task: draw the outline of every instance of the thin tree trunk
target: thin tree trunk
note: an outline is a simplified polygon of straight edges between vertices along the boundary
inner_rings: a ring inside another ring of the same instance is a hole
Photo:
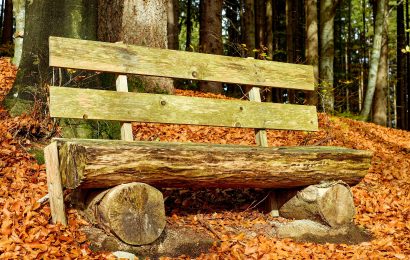
[[[377,4],[376,24],[371,57],[370,63],[368,83],[364,101],[363,108],[360,114],[360,120],[367,120],[369,116],[373,101],[377,78],[378,68],[380,60],[380,56],[382,43],[382,37],[385,20],[384,10],[385,10],[385,0],[380,0]]]
[[[266,13],[265,0],[255,0],[255,7],[256,27],[256,40],[255,38],[256,44],[256,49],[259,49],[259,54],[261,54],[264,50],[262,48],[266,46],[265,41],[265,25]]]
[[[265,25],[266,29],[266,41],[267,53],[268,57],[272,59],[273,57],[273,48],[274,50],[273,44],[274,46],[273,39],[273,0],[266,0],[266,21]]]
[[[3,28],[3,22],[4,12],[5,0],[1,0],[0,15],[0,28]],[[1,38],[0,40],[1,42]]]
[[[4,14],[4,18],[3,28],[2,32],[1,43],[5,44],[6,43],[11,43],[13,38],[12,39],[13,33],[13,5],[12,0],[7,0],[5,1]]]
[[[406,91],[407,101],[405,105],[406,120],[405,124],[405,128],[406,130],[410,130],[410,81],[410,54],[406,55],[406,68],[407,68],[406,72],[406,76],[407,78],[405,82],[406,82]],[[406,28],[409,29],[410,27],[409,0],[406,0]],[[407,29],[406,32],[406,41],[409,46],[410,43],[410,33]]]
[[[187,51],[191,50],[191,43],[192,25],[192,0],[188,0],[187,2],[187,6],[186,25],[186,39],[185,50]]]
[[[25,21],[25,0],[13,0],[13,11],[15,19],[16,28],[14,44],[14,53],[13,64],[18,67],[20,63],[22,54],[23,44],[24,31]]]
[[[317,0],[306,0],[305,2],[306,12],[305,10],[306,16],[306,57],[307,63],[313,65],[315,82],[315,90],[308,93],[307,98],[307,104],[318,106],[318,94],[319,72],[319,55],[318,24],[318,19]]]
[[[387,122],[387,116],[388,78],[388,63],[389,65],[388,58],[388,19],[386,19],[384,25],[382,36],[381,54],[380,59],[377,76],[374,104],[373,115],[373,122],[382,126],[386,126]],[[387,1],[384,11],[384,16],[387,17],[388,13]]]
[[[256,46],[255,41],[255,4],[254,0],[245,0],[245,10],[243,20],[244,18],[244,25],[245,29],[242,34],[243,40],[246,46],[247,51],[245,52],[244,56],[247,57],[253,57],[255,56],[253,52]]]
[[[178,50],[179,48],[179,40],[178,35],[179,37],[178,19],[179,13],[179,5],[178,0],[168,0],[168,21],[167,25],[168,41],[168,48],[171,49]]]
[[[222,55],[223,54],[222,31],[222,12],[223,0],[202,0],[201,3],[200,31],[200,48],[201,52],[206,53]],[[207,92],[218,93],[223,93],[223,87],[222,83],[212,82],[201,82],[199,83],[201,91]]]
[[[240,6],[240,2],[236,0],[233,0],[225,3],[226,19],[227,17],[228,23],[228,44],[227,48],[228,48],[227,52],[229,56],[239,56],[241,55],[240,48],[239,30],[240,26],[240,22],[238,18],[238,14]]]
[[[334,74],[333,68],[334,58],[334,20],[337,6],[339,1],[327,0],[320,0],[320,42],[321,40],[319,73],[321,81],[321,87],[320,91],[322,100],[321,100],[324,112],[331,113],[334,111],[334,90],[333,86]]]
[[[405,95],[406,91],[404,78],[405,74],[404,72],[406,68],[406,62],[404,58],[404,55],[401,50],[405,47],[406,43],[405,42],[404,14],[404,5],[402,0],[397,0],[397,54],[396,52],[397,58],[397,75],[396,98],[396,108],[397,112],[396,114],[397,118],[396,125],[397,128],[404,129],[405,123],[405,99],[406,101]]]

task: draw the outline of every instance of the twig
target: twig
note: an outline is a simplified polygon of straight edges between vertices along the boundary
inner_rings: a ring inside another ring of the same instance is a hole
[[[204,227],[207,229],[213,234],[220,240],[222,241],[223,239],[221,235],[217,233],[213,227],[208,223],[203,220],[201,216],[199,219],[198,217],[198,222]]]
[[[41,198],[38,200],[37,199],[37,203],[42,204],[40,205],[47,203],[49,199],[49,194],[47,194]]]

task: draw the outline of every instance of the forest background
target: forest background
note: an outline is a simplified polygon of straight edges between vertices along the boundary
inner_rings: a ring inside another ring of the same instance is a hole
[[[111,2],[102,0],[82,1],[72,1],[68,4],[61,1],[28,2],[20,0],[0,0],[1,56],[14,56],[14,64],[18,65],[22,59],[20,69],[28,80],[18,76],[15,85],[23,84],[30,85],[41,84],[39,77],[32,76],[42,67],[46,68],[47,39],[49,35],[55,35],[105,41],[119,41],[156,47],[217,54],[314,65],[317,89],[313,94],[280,89],[266,89],[262,92],[266,102],[310,104],[316,105],[320,111],[374,122],[380,125],[410,130],[409,96],[410,92],[410,48],[406,47],[409,41],[409,3],[405,0],[388,1],[360,0],[307,0],[303,1],[289,0],[221,0],[149,1],[159,10],[143,14],[157,23],[157,35],[144,35],[143,29],[138,29],[138,25],[122,1]],[[241,98],[246,95],[246,86],[239,87],[231,85],[186,81],[175,84],[179,88],[195,89]],[[173,93],[173,88],[163,83],[159,87]],[[147,42],[135,38],[142,33],[142,38],[156,38]],[[134,36],[125,28],[135,25]],[[141,82],[136,82],[134,88],[141,92]],[[137,8],[134,12],[142,11],[134,1],[128,1]],[[50,23],[58,24],[58,32],[50,27]],[[159,91],[147,88],[142,84],[142,91]],[[28,45],[25,52],[22,43],[25,38]],[[30,53],[31,58],[25,58],[24,52]],[[45,18],[43,10],[47,10],[49,17]],[[165,24],[166,39],[162,38]],[[17,93],[12,90],[9,96]],[[33,46],[40,50],[33,50]]]

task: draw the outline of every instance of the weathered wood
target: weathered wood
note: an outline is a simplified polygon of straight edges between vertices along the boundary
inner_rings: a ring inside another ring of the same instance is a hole
[[[268,143],[267,134],[265,129],[255,129],[255,132],[256,144],[263,147],[268,147]],[[249,100],[252,101],[257,102],[261,102],[261,100],[260,89],[257,87],[253,87],[249,92]]]
[[[349,186],[342,182],[338,181],[339,182],[326,182],[307,187],[302,190],[292,194],[285,190],[287,196],[282,196],[279,198],[287,200],[279,209],[280,215],[283,217],[293,219],[307,219],[316,221],[332,227],[338,227],[352,223],[355,211],[353,196]],[[285,197],[290,197],[289,200]]]
[[[314,84],[313,67],[309,65],[294,64],[224,56],[152,48],[115,43],[100,42],[54,37],[50,37],[49,41],[50,55],[50,66],[109,72],[124,74],[135,74],[196,80],[222,82],[258,86],[274,87],[307,90],[314,90]]]
[[[224,100],[144,93],[128,93],[98,90],[55,87],[50,87],[50,113],[51,117],[95,119],[105,120],[151,122],[162,123],[186,124],[250,128],[284,129],[316,131],[318,127],[316,108],[312,106],[266,103],[250,102],[238,100]]]
[[[132,127],[131,123],[123,122],[121,124],[121,140],[128,141],[133,141],[134,137],[133,139]],[[125,75],[117,75],[116,82],[116,90],[119,92],[128,92],[128,87],[127,76]]]
[[[122,241],[131,245],[142,245],[151,243],[157,239],[161,234],[166,224],[165,209],[162,193],[155,188],[147,184],[135,183],[122,184],[108,190],[93,194],[88,200],[86,204],[85,214],[90,222],[117,236]]]
[[[130,142],[105,140],[57,139],[61,147],[59,151],[62,159],[60,165],[64,186],[68,188],[76,188],[80,186],[85,188],[98,187],[106,187],[131,182],[141,182],[160,187],[239,187],[270,188],[305,186],[318,183],[325,180],[342,180],[351,185],[359,182],[366,174],[370,164],[371,152],[334,147],[273,147],[269,148],[248,146],[153,142]]]
[[[53,223],[60,223],[67,226],[67,221],[65,213],[64,198],[63,190],[59,168],[59,158],[57,144],[56,142],[53,142],[44,148],[44,154],[46,167],[47,181],[49,196],[50,205],[52,220]]]

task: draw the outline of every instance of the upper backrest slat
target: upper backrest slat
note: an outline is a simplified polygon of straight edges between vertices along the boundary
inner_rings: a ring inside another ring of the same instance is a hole
[[[253,102],[237,100],[226,100],[155,94],[118,92],[110,91],[60,87],[50,87],[50,117],[105,120],[132,122],[148,122],[215,126],[233,127],[298,130],[317,131],[318,125],[316,107],[312,106]]]
[[[232,83],[247,85],[309,90],[314,90],[314,78],[312,66],[241,58],[171,50],[150,48],[132,45],[91,41],[54,37],[50,37],[49,42],[50,54],[50,66],[66,68],[111,72],[123,74],[135,74],[186,79]]]

